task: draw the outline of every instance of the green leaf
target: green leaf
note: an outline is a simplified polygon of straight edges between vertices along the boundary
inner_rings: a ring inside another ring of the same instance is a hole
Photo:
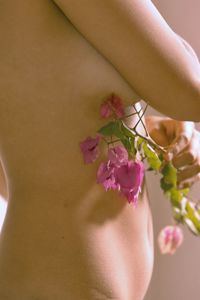
[[[136,136],[135,141],[135,147],[137,151],[141,151],[143,141],[144,142],[145,141],[142,137]]]
[[[161,163],[161,162],[157,154],[153,148],[145,141],[144,141],[142,145],[144,153],[145,157],[146,156],[148,164],[149,164],[150,168],[152,168],[154,170],[158,171],[160,169]]]
[[[154,169],[150,167],[146,169],[148,170],[146,171],[154,171]]]
[[[186,211],[187,213],[184,218],[185,219],[185,223],[188,225],[189,229],[193,231],[193,233],[198,234],[200,234],[200,216],[198,212],[195,208],[190,202],[191,201],[187,201],[186,206]],[[189,219],[190,221],[190,222],[188,221]]]
[[[163,153],[159,153],[159,158],[162,162],[164,159]]]
[[[137,146],[139,147],[144,141],[144,139],[140,137],[138,137],[137,142]]]
[[[135,141],[135,136],[131,130],[120,120],[118,120],[110,122],[97,131],[105,136],[114,136],[118,137],[124,146],[127,150],[130,156],[130,157],[134,158],[136,153],[136,150],[134,144],[135,144],[134,139]]]
[[[183,224],[184,222],[184,218],[181,213],[182,212],[178,211],[180,212],[174,211],[174,216],[173,216],[176,222]]]
[[[105,136],[109,136],[113,135],[116,129],[116,122],[109,122],[109,123],[99,129],[98,132]]]
[[[187,196],[190,191],[190,189],[189,188],[185,188],[180,190],[184,196]]]
[[[122,142],[124,146],[127,150],[131,158],[134,158],[136,154],[136,150],[134,146],[134,139],[130,137],[125,137],[121,139],[121,143]]]
[[[135,134],[134,133],[123,121],[119,120],[119,125],[121,129],[121,131],[124,135],[128,137],[135,138]]]
[[[172,162],[167,162],[169,163],[166,163],[161,172],[163,175],[163,179],[166,184],[171,185],[172,185],[172,187],[176,188],[177,184],[177,169],[173,166]]]
[[[174,216],[175,220],[182,223],[185,223],[190,231],[194,234],[196,235],[200,235],[200,215],[198,209],[196,209],[195,205],[185,197],[183,196],[184,190],[180,190],[182,191],[177,191],[179,192],[179,196],[176,195],[175,201],[176,200],[180,201],[180,204],[181,204],[180,208],[173,206],[174,203],[172,203],[173,208],[175,213]],[[181,193],[182,195],[182,199],[180,200],[181,197]]]
[[[172,186],[172,184],[167,184],[164,179],[164,176],[161,180],[161,187],[169,198],[170,198],[171,203],[173,207],[173,208],[177,209],[177,208],[181,210],[183,209],[183,204],[186,198],[184,197],[188,194],[189,190],[188,192],[189,189],[177,189]]]
[[[163,189],[164,193],[165,193],[173,188],[173,184],[167,183],[166,184],[165,179],[163,176],[160,180],[160,187]]]
[[[170,200],[172,204],[174,207],[181,208],[181,201],[183,197],[183,194],[181,190],[178,190],[174,188],[173,187],[170,191]]]
[[[121,130],[121,125],[119,121],[117,120],[118,121],[114,121],[110,122],[104,126],[99,129],[98,132],[104,135],[105,136],[109,136],[113,135],[121,139],[122,138],[123,140],[124,136]]]
[[[199,232],[195,225],[192,221],[192,220],[188,218],[184,218],[184,221],[190,231],[195,235],[199,235]]]

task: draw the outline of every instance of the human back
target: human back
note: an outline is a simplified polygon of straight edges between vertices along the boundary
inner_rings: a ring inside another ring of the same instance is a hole
[[[52,1],[5,1],[1,4],[0,17],[0,38],[1,42],[0,55],[3,59],[0,63],[0,153],[7,179],[9,192],[9,203],[7,217],[1,234],[0,247],[0,296],[9,299],[29,299],[38,297],[50,299],[81,299],[87,300],[102,297],[118,298],[123,300],[142,299],[147,288],[151,276],[153,260],[152,230],[151,215],[145,186],[136,210],[111,191],[105,193],[95,180],[98,163],[88,166],[84,165],[78,144],[82,139],[96,131],[102,124],[99,114],[100,103],[112,92],[118,94],[128,102],[135,103],[140,98],[109,62],[80,34]]]

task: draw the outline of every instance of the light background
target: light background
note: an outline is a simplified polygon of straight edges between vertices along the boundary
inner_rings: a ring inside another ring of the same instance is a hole
[[[195,237],[186,229],[184,229],[184,243],[173,256],[162,256],[159,252],[157,245],[157,236],[160,229],[166,225],[171,224],[171,212],[169,203],[167,199],[163,197],[162,192],[159,187],[159,183],[153,174],[148,174],[147,179],[153,217],[155,245],[155,259],[153,275],[145,300],[200,300],[200,238]],[[172,29],[190,43],[200,59],[200,0],[153,0],[153,2]],[[192,197],[195,199],[200,199],[200,182],[192,188]],[[147,114],[158,114],[153,109],[149,109]],[[197,126],[200,129],[199,123]]]

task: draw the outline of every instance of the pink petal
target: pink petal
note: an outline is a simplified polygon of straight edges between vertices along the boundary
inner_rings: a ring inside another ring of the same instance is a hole
[[[106,102],[108,101],[104,101],[101,105],[100,109],[100,113],[101,117],[105,118],[109,118],[113,113],[113,112],[110,107],[110,105]]]
[[[118,117],[123,117],[124,115],[124,109],[122,99],[118,96],[113,93],[108,101],[110,101],[111,104],[115,112]]]
[[[128,160],[128,153],[125,147],[120,145],[121,146],[112,147],[114,148],[109,148],[108,153],[108,157],[110,161],[111,159],[111,161],[116,167],[120,167],[121,165],[126,163]]]
[[[124,115],[124,108],[123,103],[121,98],[113,93],[101,104],[100,109],[100,115],[104,118],[108,118],[114,114],[112,113],[115,113],[117,117],[123,117]]]
[[[129,203],[132,202],[136,205],[139,192],[140,192],[144,174],[144,166],[142,162],[129,161],[125,164],[124,164],[115,170],[116,183],[120,186],[120,190],[122,194],[126,197]]]
[[[109,159],[108,161],[104,162],[102,162],[99,166],[98,170],[97,171],[97,183],[98,183],[102,184],[106,191],[109,189],[117,189],[118,187],[117,183],[116,185],[115,177],[114,173],[115,167],[111,162]]]
[[[84,161],[87,164],[94,162],[98,157],[100,153],[99,148],[98,146],[101,139],[100,135],[98,135],[94,138],[88,137],[83,141],[79,143],[80,149],[83,155]]]

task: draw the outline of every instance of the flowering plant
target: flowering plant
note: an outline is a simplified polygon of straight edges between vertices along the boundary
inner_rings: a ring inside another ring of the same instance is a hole
[[[161,252],[173,254],[183,241],[183,234],[179,224],[185,224],[193,234],[200,235],[200,208],[188,198],[189,188],[178,189],[177,178],[177,171],[167,153],[167,147],[162,147],[156,143],[150,136],[144,124],[143,117],[148,105],[143,109],[137,110],[136,105],[133,105],[134,113],[125,116],[123,101],[120,97],[112,93],[101,105],[100,110],[100,114],[103,119],[107,119],[112,118],[112,120],[98,130],[95,137],[88,137],[84,140],[80,142],[80,147],[84,160],[86,164],[92,163],[97,160],[100,154],[99,143],[104,140],[108,147],[108,153],[107,160],[100,163],[97,172],[96,179],[97,183],[102,185],[105,190],[115,190],[131,204],[136,207],[144,176],[145,166],[144,161],[148,165],[147,169],[161,175],[160,182],[160,186],[164,193],[170,201],[173,213],[174,225],[165,227],[159,234],[158,241]],[[137,123],[131,128],[125,124],[124,119],[132,115],[137,115]],[[145,136],[138,132],[138,125],[141,123],[145,131]]]

